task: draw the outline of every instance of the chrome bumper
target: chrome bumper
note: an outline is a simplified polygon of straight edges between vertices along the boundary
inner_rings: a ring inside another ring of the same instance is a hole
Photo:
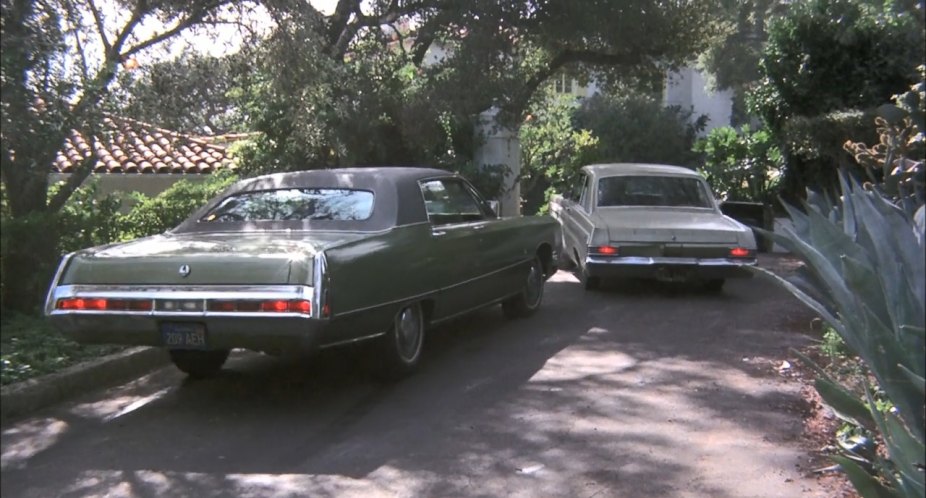
[[[318,345],[320,333],[326,321],[317,319],[314,314],[321,310],[313,287],[292,285],[266,286],[209,286],[193,287],[161,286],[139,287],[92,285],[64,285],[51,288],[48,296],[45,310],[50,322],[67,337],[82,343],[98,343],[163,346],[160,324],[164,322],[196,322],[205,326],[208,347],[215,349],[243,348],[266,351],[297,350],[310,350]],[[209,300],[253,300],[279,300],[302,299],[312,302],[312,315],[293,312],[231,312],[209,311]],[[58,300],[71,297],[152,300],[152,310],[142,311],[116,310],[62,310],[55,307]],[[162,301],[183,301],[195,304],[196,311],[163,310],[159,305]]]
[[[712,267],[736,267],[753,266],[757,264],[757,259],[753,258],[741,258],[737,259],[729,258],[695,258],[673,257],[590,257],[586,258],[586,265],[625,265],[644,266],[667,265],[678,265]]]
[[[654,278],[660,280],[675,281],[698,279],[751,278],[753,274],[746,268],[757,265],[756,258],[696,258],[674,257],[599,257],[589,256],[585,262],[586,270],[590,276],[621,278]]]

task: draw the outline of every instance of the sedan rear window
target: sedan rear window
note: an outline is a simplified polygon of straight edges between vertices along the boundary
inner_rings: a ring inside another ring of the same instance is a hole
[[[695,178],[664,176],[618,176],[599,179],[598,185],[597,206],[601,207],[616,206],[647,206],[712,208],[713,204],[706,188],[702,182]]]
[[[323,188],[292,188],[238,193],[224,199],[199,220],[203,222],[229,222],[299,220],[307,221],[318,220],[351,221],[362,221],[370,218],[373,210],[374,196],[372,192],[363,190]]]

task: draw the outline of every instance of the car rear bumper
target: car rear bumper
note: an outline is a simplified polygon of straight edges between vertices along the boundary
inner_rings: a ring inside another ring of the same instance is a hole
[[[695,258],[673,257],[588,257],[585,262],[585,269],[589,276],[604,278],[643,278],[667,281],[703,280],[733,278],[750,278],[752,274],[748,267],[757,265],[757,260],[753,258],[734,259],[730,258]]]
[[[159,286],[139,287],[95,285],[63,285],[51,288],[46,305],[46,314],[50,322],[67,337],[81,343],[141,345],[166,347],[162,332],[163,325],[167,323],[193,324],[205,331],[205,349],[223,349],[242,348],[271,352],[312,350],[318,347],[321,335],[328,320],[311,313],[268,311],[215,311],[210,304],[216,301],[252,300],[305,300],[312,303],[312,311],[317,312],[321,307],[312,287],[304,286]],[[148,308],[142,311],[118,310],[60,309],[55,305],[59,300],[72,298],[144,301]],[[172,302],[189,305],[191,310],[182,311],[178,305],[169,310],[164,305]]]
[[[273,352],[292,351],[310,351],[318,347],[323,324],[321,320],[298,317],[230,317],[132,315],[128,314],[97,314],[82,312],[78,313],[50,315],[49,319],[63,335],[79,343],[94,344],[118,344],[166,347],[161,334],[161,324],[169,322],[177,322],[201,324],[205,329],[205,349],[223,349],[244,348],[259,351]]]

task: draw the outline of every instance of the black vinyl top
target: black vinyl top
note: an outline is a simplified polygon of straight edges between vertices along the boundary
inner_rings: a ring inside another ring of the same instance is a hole
[[[176,233],[249,230],[254,229],[277,230],[320,230],[381,231],[397,226],[426,222],[428,218],[419,184],[420,180],[436,178],[459,177],[455,173],[433,168],[409,167],[359,167],[270,174],[240,181],[234,184],[212,200],[172,231]],[[374,192],[374,206],[370,218],[362,221],[350,221],[340,220],[232,222],[199,222],[203,215],[228,196],[244,192],[283,189],[289,188],[329,188],[365,190]]]

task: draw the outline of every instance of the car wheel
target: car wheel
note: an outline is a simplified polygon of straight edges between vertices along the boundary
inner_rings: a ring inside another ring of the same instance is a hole
[[[712,279],[704,282],[704,288],[709,292],[713,293],[717,293],[721,292],[723,287],[725,283],[725,279]]]
[[[543,272],[543,267],[539,257],[535,257],[527,274],[522,290],[516,295],[502,302],[502,309],[506,318],[510,319],[527,317],[534,313],[539,308],[542,301],[545,280]]]
[[[389,331],[384,338],[385,342],[384,347],[386,353],[383,373],[389,378],[399,378],[412,372],[419,364],[424,340],[425,330],[424,318],[420,304],[414,303],[403,308],[398,312]]]
[[[169,351],[170,357],[175,366],[192,378],[205,378],[213,376],[221,369],[230,353],[230,350],[210,350],[206,351],[194,350],[181,350],[173,349]]]

